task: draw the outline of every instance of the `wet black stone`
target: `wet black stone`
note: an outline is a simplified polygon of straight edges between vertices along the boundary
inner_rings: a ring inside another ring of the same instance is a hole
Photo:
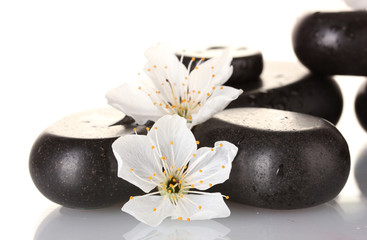
[[[239,148],[238,153],[233,163],[230,178],[223,184],[217,185],[213,190],[229,196],[234,201],[255,206],[274,209],[292,209],[309,207],[324,203],[336,197],[345,185],[349,174],[350,166],[350,159],[348,146],[344,138],[334,126],[323,119],[303,114],[279,110],[256,108],[241,108],[226,110],[217,114],[206,122],[193,128],[194,135],[200,142],[200,146],[212,146],[216,141],[225,140],[235,144]]]
[[[50,200],[64,206],[74,208],[99,208],[108,206],[117,203],[123,203],[127,201],[131,195],[139,195],[143,192],[131,184],[117,177],[117,163],[111,148],[112,143],[119,136],[133,133],[133,127],[132,122],[125,118],[124,121],[127,125],[118,125],[114,124],[125,116],[112,108],[87,111],[68,116],[46,129],[36,140],[31,150],[29,161],[29,170],[34,183],[41,193]],[[144,131],[144,127],[140,126],[140,131]]]
[[[245,47],[233,47],[218,46],[214,47],[209,47],[205,49],[200,50],[186,51],[183,59],[183,63],[187,68],[193,56],[197,59],[191,66],[190,70],[194,69],[196,63],[203,57],[207,60],[216,56],[221,53],[223,49],[228,49],[231,51],[233,58],[232,63],[233,69],[233,73],[230,79],[226,83],[225,85],[231,86],[235,84],[246,82],[257,81],[263,69],[263,59],[262,54],[260,51],[252,49]],[[181,53],[176,53],[177,57],[181,58]]]
[[[291,111],[308,114],[326,119],[335,124],[337,123],[341,115],[343,107],[343,99],[341,91],[336,81],[330,77],[318,76],[312,74],[300,64],[287,62],[266,62],[264,70],[260,81],[233,86],[243,89],[244,93],[237,99],[229,104],[227,108],[246,107],[257,107],[277,109]]]
[[[355,109],[358,120],[362,127],[367,131],[367,81],[363,83],[359,89],[358,93],[355,100]]]
[[[293,31],[293,46],[295,53],[300,61],[312,71],[319,74],[330,75],[360,75],[367,76],[367,50],[366,46],[367,42],[367,11],[350,11],[348,12],[319,12],[307,15],[298,22]]]

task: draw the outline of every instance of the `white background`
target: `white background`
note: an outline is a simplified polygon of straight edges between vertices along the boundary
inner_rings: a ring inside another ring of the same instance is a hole
[[[128,80],[134,80],[144,64],[143,50],[159,41],[167,42],[177,49],[189,49],[195,46],[219,44],[234,44],[253,47],[261,50],[266,60],[279,60],[296,61],[291,44],[291,31],[296,20],[306,12],[324,10],[349,10],[342,0],[309,0],[305,1],[285,0],[259,0],[255,1],[239,0],[205,0],[165,1],[161,0],[123,1],[68,1],[5,1],[0,1],[0,52],[1,156],[0,190],[1,218],[7,222],[2,224],[0,239],[32,239],[39,223],[49,210],[57,206],[41,195],[33,184],[28,171],[28,155],[33,142],[43,129],[68,114],[88,109],[107,106],[104,96],[107,91]],[[349,86],[349,82],[342,79],[340,82],[344,91],[350,91],[353,95],[359,85]],[[366,134],[359,126],[355,126],[362,142],[366,142]],[[346,138],[355,138],[350,133],[345,132]],[[352,106],[353,98],[344,103]],[[349,122],[340,122],[340,126],[347,126]]]

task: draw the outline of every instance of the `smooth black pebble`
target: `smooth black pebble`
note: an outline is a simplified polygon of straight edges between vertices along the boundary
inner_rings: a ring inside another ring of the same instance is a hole
[[[131,195],[139,195],[143,192],[123,179],[117,177],[117,163],[111,148],[112,143],[120,136],[134,133],[133,129],[132,122],[120,112],[111,108],[105,108],[86,111],[71,115],[57,122],[41,133],[34,143],[30,153],[29,164],[30,173],[34,183],[41,193],[50,200],[64,206],[74,208],[99,208],[108,206],[113,204],[126,202]],[[124,121],[117,124],[113,124],[124,118]]]
[[[232,63],[233,69],[233,73],[229,80],[224,84],[230,86],[245,82],[257,81],[263,69],[263,57],[261,52],[257,50],[245,47],[214,46],[201,50],[185,51],[183,59],[183,63],[187,68],[193,57],[196,59],[192,64],[190,70],[193,70],[195,66],[200,60],[201,58],[205,58],[205,60],[212,58],[221,54],[224,49],[228,49],[231,53],[233,57]],[[177,57],[180,58],[182,54],[176,53]]]
[[[350,11],[348,12],[319,12],[307,15],[300,20],[293,30],[293,46],[295,53],[300,61],[313,72],[325,75],[358,75],[367,76],[367,11]]]
[[[367,131],[367,82],[366,80],[360,87],[355,100],[355,109],[358,120],[362,127]]]
[[[261,76],[261,80],[257,82],[248,83],[237,85],[234,87],[243,89],[244,93],[235,100],[229,104],[227,108],[250,107],[257,107],[277,109],[291,111],[308,114],[315,116],[321,117],[335,124],[337,123],[341,115],[343,107],[343,99],[341,91],[338,84],[333,78],[329,77],[313,75],[304,67],[298,63],[284,62],[266,62],[263,74]]]
[[[225,140],[238,146],[238,153],[233,162],[229,180],[222,184],[216,186],[212,191],[219,191],[223,194],[229,195],[232,200],[245,204],[272,209],[293,209],[309,207],[324,203],[331,200],[337,196],[344,186],[348,178],[350,167],[350,158],[348,146],[345,140],[338,130],[331,124],[323,119],[304,114],[278,110],[258,108],[241,108],[226,110],[217,114],[206,122],[193,128],[194,135],[200,142],[200,146],[212,146],[216,141]]]
[[[367,198],[367,145],[365,144],[364,146],[358,154],[356,163],[354,167],[354,172],[357,185],[359,188],[362,194]]]

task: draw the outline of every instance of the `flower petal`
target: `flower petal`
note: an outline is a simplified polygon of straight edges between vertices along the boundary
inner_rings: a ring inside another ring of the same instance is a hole
[[[236,89],[231,87],[222,86],[217,88],[216,88],[213,93],[203,105],[197,113],[193,114],[192,115],[192,122],[190,126],[191,127],[192,127],[203,122],[204,122],[210,118],[216,113],[221,111],[226,107],[227,107],[230,102],[238,98],[239,95],[243,93],[244,92],[240,89]]]
[[[106,95],[109,104],[119,110],[123,112],[127,115],[133,117],[135,121],[139,124],[143,124],[150,120],[155,121],[161,117],[164,114],[158,110],[153,104],[149,96],[141,90],[139,90],[139,86],[141,88],[143,84],[141,86],[138,84],[129,82],[109,91]]]
[[[188,74],[187,68],[181,63],[167,44],[160,43],[146,50],[145,55],[148,60],[148,62],[145,67],[145,71],[150,78],[160,84],[163,79],[164,82],[167,78],[172,84],[176,83],[178,86]]]
[[[138,220],[142,222],[151,226],[157,226],[166,218],[172,215],[175,210],[174,206],[173,206],[168,197],[162,196],[150,196],[144,195],[146,196],[140,196],[134,197],[130,200],[122,207],[122,211],[126,212],[133,216]]]
[[[150,139],[153,145],[157,146],[157,150],[159,153],[159,157],[164,159],[165,164],[166,162],[169,169],[175,171],[179,168],[182,168],[184,163],[190,158],[197,148],[196,141],[193,134],[187,126],[186,119],[182,118],[177,115],[166,115],[161,118],[154,124],[152,128],[147,135]]]
[[[222,183],[228,179],[232,166],[232,162],[236,155],[238,150],[236,146],[231,143],[224,141],[219,141],[215,143],[214,148],[205,147],[198,149],[195,157],[193,157],[189,164],[187,175],[185,179],[188,183],[193,184],[195,189],[205,190],[217,184]]]
[[[112,148],[118,163],[118,176],[128,181],[136,186],[140,188],[145,192],[149,192],[156,187],[163,177],[161,165],[159,160],[155,159],[152,153],[155,149],[152,149],[152,145],[149,140],[147,136],[135,135],[129,135],[118,138],[112,145]]]
[[[230,65],[232,60],[232,56],[230,55],[229,51],[224,51],[221,55],[213,58],[201,64],[190,73],[190,89],[192,90],[205,92],[214,86],[222,85],[229,79],[233,72],[233,67]]]
[[[223,198],[220,193],[206,193],[204,194],[187,194],[182,197],[177,203],[176,210],[176,215],[172,216],[172,219],[182,217],[182,220],[200,220],[216,218],[222,218],[230,216],[230,211],[225,203]]]

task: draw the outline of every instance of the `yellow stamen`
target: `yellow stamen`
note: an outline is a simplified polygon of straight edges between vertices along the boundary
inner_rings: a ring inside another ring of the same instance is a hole
[[[196,144],[200,144],[200,141],[196,141]]]
[[[154,208],[153,207],[153,211],[156,211],[158,209]]]
[[[190,218],[187,218],[188,223],[190,220]]]
[[[223,164],[222,166],[223,170],[225,167]]]
[[[133,168],[131,168],[130,171],[133,171]]]
[[[224,197],[227,199],[229,199],[229,196]]]
[[[174,144],[172,140],[170,143],[172,146]]]
[[[203,180],[200,180],[201,185],[203,182]]]
[[[211,151],[214,151],[213,147],[212,149],[211,147]]]
[[[177,219],[181,221],[182,219],[182,217],[177,217],[179,218]]]
[[[149,131],[151,129],[148,127],[146,127],[146,130]]]
[[[220,147],[223,147],[223,144],[220,144]]]
[[[200,168],[199,172],[202,173],[203,172]]]
[[[133,198],[133,196],[130,196],[130,200],[134,199]]]
[[[156,147],[152,146],[151,149],[154,149]]]
[[[212,187],[212,184],[210,182],[209,187]]]
[[[198,206],[198,209],[201,210],[202,208],[202,206]]]

